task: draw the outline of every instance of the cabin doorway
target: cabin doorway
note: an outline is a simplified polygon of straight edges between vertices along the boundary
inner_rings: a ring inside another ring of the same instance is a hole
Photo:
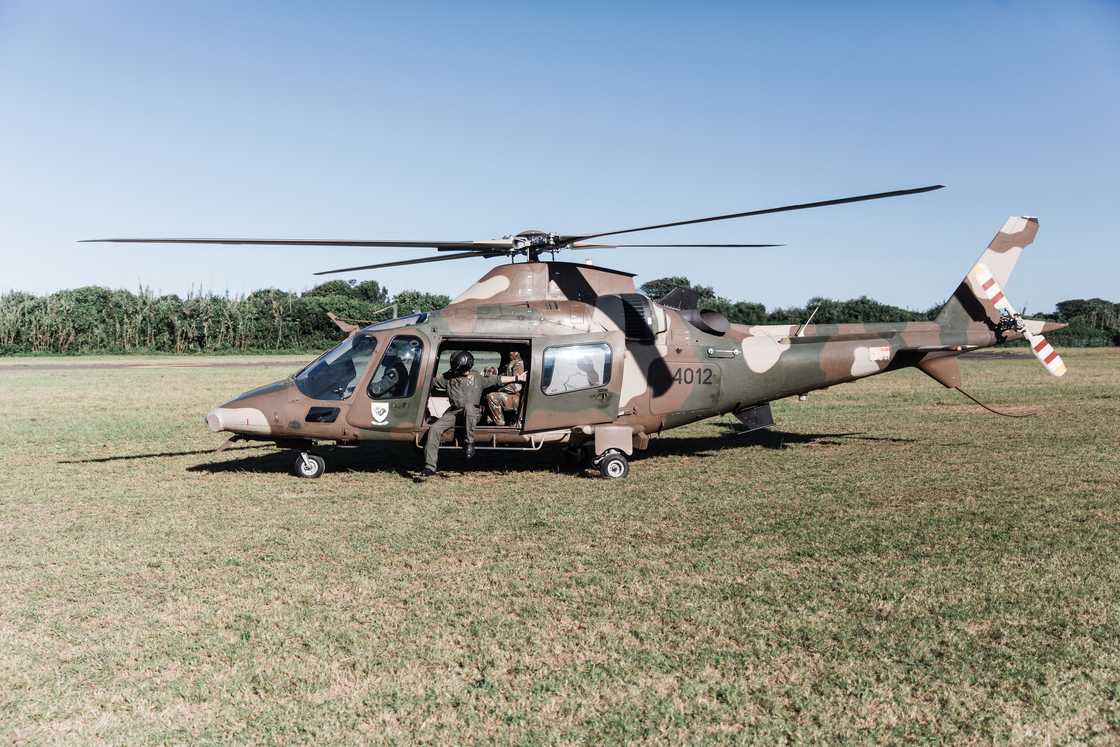
[[[524,340],[487,340],[460,338],[444,338],[439,347],[427,404],[427,415],[429,423],[442,416],[451,405],[447,395],[445,374],[450,370],[450,358],[459,351],[469,351],[474,358],[474,371],[481,374],[509,375],[522,368],[527,371],[530,364],[530,343]],[[479,403],[481,414],[476,430],[501,432],[520,431],[525,422],[526,387],[524,382],[490,387],[485,390]]]

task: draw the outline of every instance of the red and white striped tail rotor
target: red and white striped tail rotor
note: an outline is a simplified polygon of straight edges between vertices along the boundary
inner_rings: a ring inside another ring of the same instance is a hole
[[[1050,374],[1059,377],[1066,373],[1066,367],[1061,357],[1046,339],[1040,334],[1032,334],[1026,331],[1025,335],[1035,355]]]
[[[987,266],[979,262],[973,269],[969,278],[977,295],[990,301],[997,311],[1008,314],[1015,319],[1019,319],[1019,315],[1011,305],[998,283]],[[1020,319],[1021,331],[1031,347],[1033,353],[1051,375],[1059,377],[1066,373],[1066,367],[1060,356],[1042,335],[1032,333]]]

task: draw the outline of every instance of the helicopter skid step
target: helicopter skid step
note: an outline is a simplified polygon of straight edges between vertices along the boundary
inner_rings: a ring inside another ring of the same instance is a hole
[[[475,440],[474,449],[479,450],[506,451],[540,451],[546,443],[564,443],[568,441],[571,435],[569,431],[554,431],[528,435],[526,441],[500,443],[497,439],[498,433],[483,434]],[[441,443],[439,449],[444,450],[460,450],[464,448],[463,442],[457,437],[448,443]],[[423,449],[425,442],[425,434],[417,433],[414,437],[414,445],[418,448]]]

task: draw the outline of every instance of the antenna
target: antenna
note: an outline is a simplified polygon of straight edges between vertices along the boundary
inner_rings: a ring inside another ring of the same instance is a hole
[[[793,337],[802,337],[804,334],[804,329],[810,323],[821,306],[823,302],[817,304],[817,305],[806,320],[801,324],[800,324]]]
[[[823,302],[817,304],[817,305],[806,320],[800,325],[792,337],[798,338],[803,336],[805,328],[812,320],[821,306]],[[807,401],[808,397],[808,393],[802,393],[798,396],[798,400],[802,402]]]

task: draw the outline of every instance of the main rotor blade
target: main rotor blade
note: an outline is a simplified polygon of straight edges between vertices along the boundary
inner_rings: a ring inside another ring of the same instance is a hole
[[[924,187],[892,191],[770,208],[701,218],[677,221],[640,227],[590,234],[565,236],[561,237],[562,244],[602,237],[672,227],[746,217],[767,214],[836,205],[922,193],[941,189],[944,185],[932,185]]]
[[[315,276],[363,270],[445,261],[466,258],[503,256],[490,251],[469,251],[421,258],[337,269],[326,271],[314,272]]]
[[[759,244],[682,244],[664,243],[648,244],[615,244],[572,244],[567,248],[578,249],[625,248],[633,247],[652,248],[758,248],[786,246],[782,244],[763,243]]]
[[[79,243],[95,243],[100,242],[123,243],[205,244],[291,246],[330,246],[447,249],[469,250],[484,249],[506,250],[513,246],[512,240],[462,241],[407,241],[385,240],[317,240],[224,238],[107,238],[101,239],[84,240]]]

